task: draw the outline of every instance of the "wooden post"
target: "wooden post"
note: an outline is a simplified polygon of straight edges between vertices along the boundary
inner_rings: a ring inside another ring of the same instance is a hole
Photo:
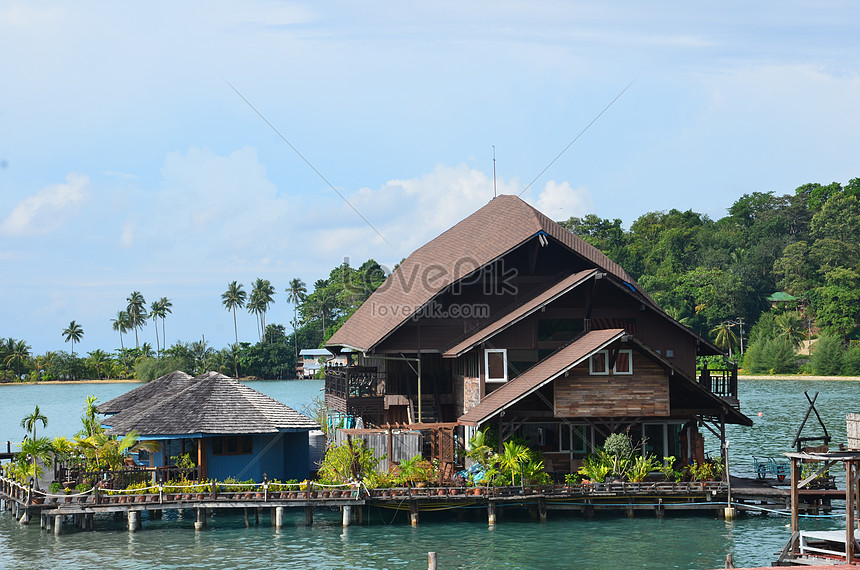
[[[547,512],[546,501],[545,497],[540,497],[538,505],[539,512],[540,522],[547,522]]]
[[[59,536],[62,531],[63,515],[55,515],[54,520],[54,532],[55,536]]]
[[[246,528],[249,528],[250,526],[248,513],[248,509],[246,506],[243,510],[244,517],[244,521]]]
[[[29,524],[30,520],[30,518],[29,509],[25,507],[21,512],[21,514],[20,518],[18,522],[23,525],[25,525]]]
[[[352,511],[352,507],[349,505],[343,505],[342,508],[342,526],[347,527],[351,524]]]
[[[255,525],[259,527],[259,523],[260,513],[263,507],[258,507],[256,508],[255,509]]]
[[[306,505],[305,508],[305,524],[310,527],[313,523],[313,507],[310,505]]]
[[[278,506],[280,507],[275,507],[274,525],[276,529],[281,529],[283,525],[284,507]]]
[[[129,510],[127,515],[128,523],[128,528],[129,532],[136,532],[140,527],[140,511]]]
[[[846,505],[845,509],[846,515],[846,564],[853,564],[855,555],[854,531],[855,521],[854,479],[854,466],[852,461],[845,461],[846,477]]]
[[[201,437],[198,441],[197,458],[197,462],[199,474],[199,477],[201,481],[205,480],[207,476],[206,472],[207,468],[206,463],[206,451],[205,440]]]
[[[200,531],[204,529],[207,525],[207,513],[205,508],[199,507],[195,509],[195,520],[194,527],[195,531]]]
[[[488,501],[488,507],[487,505],[488,513],[488,524],[493,527],[496,523],[496,505],[494,501]]]
[[[428,570],[437,570],[437,553],[435,552],[428,552]]]
[[[791,461],[791,533],[799,532],[799,488],[798,488],[800,472],[799,459],[792,456]]]
[[[364,506],[362,505],[357,505],[357,522],[360,526],[361,525],[363,524],[363,520]]]
[[[410,521],[412,526],[417,526],[419,521],[418,511],[419,513],[418,505],[417,501],[413,500],[410,503]]]

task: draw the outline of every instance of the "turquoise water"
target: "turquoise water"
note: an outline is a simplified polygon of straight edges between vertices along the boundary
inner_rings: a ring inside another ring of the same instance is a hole
[[[632,519],[599,514],[591,520],[552,511],[546,524],[531,520],[524,509],[501,510],[499,525],[487,527],[485,509],[466,510],[461,521],[452,513],[421,513],[421,525],[412,529],[405,515],[382,509],[368,509],[365,526],[340,527],[340,513],[316,511],[314,526],[305,528],[302,511],[289,512],[287,524],[278,532],[270,526],[268,511],[261,516],[260,525],[245,529],[242,515],[215,515],[206,531],[194,533],[191,513],[167,513],[162,521],[144,520],[142,532],[128,534],[124,520],[96,519],[96,533],[75,531],[56,537],[34,526],[21,528],[7,512],[0,513],[0,568],[40,568],[48,564],[72,568],[172,568],[192,566],[204,568],[426,568],[427,551],[438,551],[440,568],[722,568],[727,554],[731,552],[737,565],[768,566],[788,539],[787,516],[744,514],[734,521],[724,521],[712,515],[688,515],[669,512],[663,520],[642,514]],[[752,455],[776,455],[789,448],[807,406],[802,390],[820,391],[818,407],[835,442],[845,441],[845,413],[860,411],[857,397],[860,385],[848,382],[740,381],[743,410],[756,420],[753,428],[729,428],[733,473],[752,472]],[[96,394],[102,402],[135,386],[127,384],[92,385],[0,386],[3,414],[0,418],[0,440],[21,438],[20,420],[37,402],[49,418],[46,435],[68,435],[77,430],[85,395]],[[321,392],[321,381],[254,382],[251,386],[298,409]],[[845,519],[803,519],[802,528],[839,528]],[[715,453],[719,450],[711,437],[706,448]]]

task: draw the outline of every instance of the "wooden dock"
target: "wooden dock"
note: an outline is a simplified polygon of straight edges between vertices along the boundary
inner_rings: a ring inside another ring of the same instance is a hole
[[[242,511],[248,525],[251,514],[258,522],[261,513],[269,509],[272,526],[282,527],[286,509],[303,509],[306,524],[312,525],[314,509],[340,509],[344,526],[363,523],[365,506],[409,512],[410,524],[418,525],[420,513],[461,508],[486,509],[488,524],[495,525],[502,510],[526,508],[533,518],[545,521],[550,511],[576,513],[589,518],[602,511],[632,517],[637,513],[662,518],[667,511],[683,511],[722,516],[728,500],[728,484],[724,482],[684,482],[611,483],[522,487],[411,487],[387,489],[368,489],[359,485],[326,486],[313,483],[285,491],[282,486],[270,487],[266,482],[243,491],[225,491],[211,492],[209,486],[200,485],[197,492],[169,492],[159,486],[135,493],[113,492],[96,488],[85,493],[66,495],[51,495],[0,477],[0,502],[24,525],[39,517],[41,527],[60,535],[65,521],[72,520],[75,528],[94,529],[94,514],[126,515],[130,533],[140,530],[144,511],[151,518],[160,518],[163,510],[188,509],[195,511],[195,529],[201,530],[207,526],[207,517],[213,510]],[[741,509],[757,510],[759,504],[782,509],[787,491],[765,486],[745,487],[732,480],[733,505]]]

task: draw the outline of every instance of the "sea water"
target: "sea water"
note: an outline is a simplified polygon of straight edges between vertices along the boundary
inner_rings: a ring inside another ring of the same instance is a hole
[[[143,519],[143,531],[128,533],[125,519],[115,520],[109,515],[96,517],[96,533],[71,529],[58,538],[35,525],[20,526],[8,512],[0,512],[0,568],[41,568],[52,565],[67,568],[175,568],[193,566],[203,568],[426,568],[428,551],[438,552],[439,568],[722,568],[729,552],[738,566],[768,566],[789,538],[788,517],[770,513],[754,514],[742,513],[733,521],[725,521],[712,514],[687,514],[669,511],[663,520],[638,512],[634,518],[599,513],[592,519],[550,510],[545,524],[531,519],[525,509],[502,510],[496,527],[488,527],[485,508],[467,509],[460,518],[452,512],[421,513],[420,525],[412,528],[405,513],[381,508],[367,508],[364,525],[343,528],[339,511],[315,510],[314,526],[306,527],[301,509],[288,510],[284,528],[275,530],[265,509],[258,524],[245,529],[243,515],[215,513],[205,531],[194,532],[192,512],[167,511],[162,520]],[[741,409],[756,422],[752,428],[728,427],[733,474],[753,475],[753,457],[776,456],[789,449],[808,406],[803,391],[820,392],[816,405],[835,444],[845,441],[845,413],[860,411],[857,382],[740,380]],[[70,436],[79,429],[85,397],[93,393],[103,402],[133,388],[136,384],[0,385],[0,441],[19,441],[24,434],[19,421],[38,404],[50,423],[38,433]],[[322,381],[253,382],[251,386],[299,410],[321,394]],[[803,518],[800,525],[807,529],[844,528],[844,517],[834,511],[834,517]],[[822,434],[813,413],[803,435]],[[714,436],[706,437],[706,449],[716,456],[720,450]]]

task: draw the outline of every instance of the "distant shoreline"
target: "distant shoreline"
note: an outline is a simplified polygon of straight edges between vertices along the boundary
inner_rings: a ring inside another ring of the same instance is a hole
[[[0,383],[0,387],[5,386],[36,385],[65,384],[96,384],[119,383],[142,383],[142,381],[134,379],[133,380],[125,379],[113,379],[97,380],[91,379],[89,380],[61,381],[18,382]]]
[[[799,380],[822,381],[860,381],[860,376],[825,376],[803,375],[753,375],[739,374],[738,378],[742,380]]]

